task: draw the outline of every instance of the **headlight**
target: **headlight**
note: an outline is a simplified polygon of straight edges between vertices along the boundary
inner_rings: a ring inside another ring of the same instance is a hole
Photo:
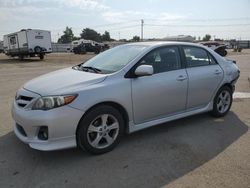
[[[41,97],[34,102],[31,108],[33,110],[48,110],[59,107],[65,105],[66,105],[72,102],[77,96],[78,95],[65,95],[63,96],[51,96]]]

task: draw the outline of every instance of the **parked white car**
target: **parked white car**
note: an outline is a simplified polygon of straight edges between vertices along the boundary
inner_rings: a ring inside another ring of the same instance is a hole
[[[32,147],[39,150],[54,150],[79,146],[91,153],[98,154],[112,150],[118,143],[124,132],[130,133],[162,123],[200,113],[210,112],[217,117],[224,116],[230,109],[232,102],[232,95],[240,72],[238,68],[232,61],[226,60],[210,49],[201,45],[190,43],[168,42],[143,42],[123,45],[113,48],[102,53],[82,64],[43,75],[28,82],[18,90],[12,108],[12,113],[14,121],[14,132],[18,138]]]

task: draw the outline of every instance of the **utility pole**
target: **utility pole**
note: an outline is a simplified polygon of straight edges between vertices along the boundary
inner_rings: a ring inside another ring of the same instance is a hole
[[[59,33],[57,33],[57,41],[56,42],[57,52],[58,54],[58,47],[59,37]]]
[[[141,19],[141,41],[143,41],[143,31],[144,21],[145,20]]]

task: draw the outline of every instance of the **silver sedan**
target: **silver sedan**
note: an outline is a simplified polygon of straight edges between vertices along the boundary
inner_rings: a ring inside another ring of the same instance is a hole
[[[14,121],[14,132],[18,138],[32,147],[39,150],[54,150],[79,146],[83,149],[94,154],[100,154],[112,150],[118,143],[124,133],[130,133],[162,123],[200,113],[209,112],[216,117],[225,116],[230,109],[232,102],[232,96],[240,71],[233,61],[227,60],[206,47],[190,43],[168,42],[143,42],[123,45],[113,48],[98,55],[86,62],[75,66],[50,73],[31,80],[18,90],[12,108],[12,114]]]

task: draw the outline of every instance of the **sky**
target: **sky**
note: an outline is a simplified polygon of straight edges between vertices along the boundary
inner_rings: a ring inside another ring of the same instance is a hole
[[[212,38],[233,39],[246,39],[250,40],[250,0],[169,0],[0,0],[0,41],[4,34],[18,31],[26,28],[51,30],[52,40],[56,41],[63,32],[66,26],[72,27],[75,36],[79,36],[83,28],[89,27],[94,29],[100,33],[104,33],[105,30],[109,31],[112,38],[117,39],[130,39],[135,35],[141,36],[141,19],[144,19],[144,38],[163,38],[168,36],[187,35],[198,37],[202,37],[206,34],[210,34]]]

